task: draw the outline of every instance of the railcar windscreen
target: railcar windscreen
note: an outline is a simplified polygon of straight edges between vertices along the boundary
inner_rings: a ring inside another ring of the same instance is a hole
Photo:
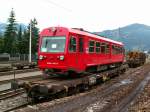
[[[65,48],[66,38],[67,37],[61,36],[57,37],[43,37],[42,39],[42,43],[40,51],[41,49],[41,52],[49,52],[53,53],[64,52]]]

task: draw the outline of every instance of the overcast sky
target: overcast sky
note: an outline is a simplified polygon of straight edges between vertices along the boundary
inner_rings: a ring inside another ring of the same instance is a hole
[[[77,27],[81,27],[87,30],[92,31],[99,31],[121,27],[129,24],[136,23],[140,23],[150,25],[150,0],[0,0],[0,22],[6,22],[10,14],[11,9],[13,8],[15,12],[17,22],[21,23],[25,23],[27,24],[30,20],[31,19],[35,17],[37,20],[39,25],[38,25],[40,29],[51,26],[56,26]]]

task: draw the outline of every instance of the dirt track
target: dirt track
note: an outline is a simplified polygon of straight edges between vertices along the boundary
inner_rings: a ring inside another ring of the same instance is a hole
[[[150,112],[150,80],[146,86],[143,91],[133,103],[133,105],[132,103],[129,109],[129,112]]]

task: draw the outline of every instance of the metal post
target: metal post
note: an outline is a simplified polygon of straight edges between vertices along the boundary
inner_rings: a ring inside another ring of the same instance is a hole
[[[14,77],[14,81],[16,81],[16,77],[15,68],[13,66]]]
[[[16,72],[15,72],[15,68],[13,67],[13,72],[14,72],[14,82],[13,83],[15,84],[17,81],[16,81]],[[16,88],[14,90],[16,91]],[[11,84],[12,85],[12,84]],[[12,86],[11,86],[12,87]]]
[[[31,63],[31,43],[32,31],[32,25],[31,27],[32,23],[32,19],[30,22],[30,31],[29,44],[29,63]]]

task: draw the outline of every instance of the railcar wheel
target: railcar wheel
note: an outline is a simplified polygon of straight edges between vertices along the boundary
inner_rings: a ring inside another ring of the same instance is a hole
[[[70,96],[74,94],[75,92],[76,94],[76,88],[74,87],[70,87],[68,90],[68,96]]]
[[[58,98],[62,98],[67,96],[67,94],[65,90],[63,91],[62,91],[58,93],[57,93],[55,97]]]
[[[32,69],[30,68],[35,68],[35,66],[34,65],[30,65],[29,68]]]
[[[83,92],[88,90],[89,89],[89,85],[88,84],[84,84],[80,86],[80,92]]]
[[[23,69],[23,66],[18,66],[17,69]]]
[[[68,71],[68,77],[71,78],[77,78],[78,76],[76,72],[74,71]]]

